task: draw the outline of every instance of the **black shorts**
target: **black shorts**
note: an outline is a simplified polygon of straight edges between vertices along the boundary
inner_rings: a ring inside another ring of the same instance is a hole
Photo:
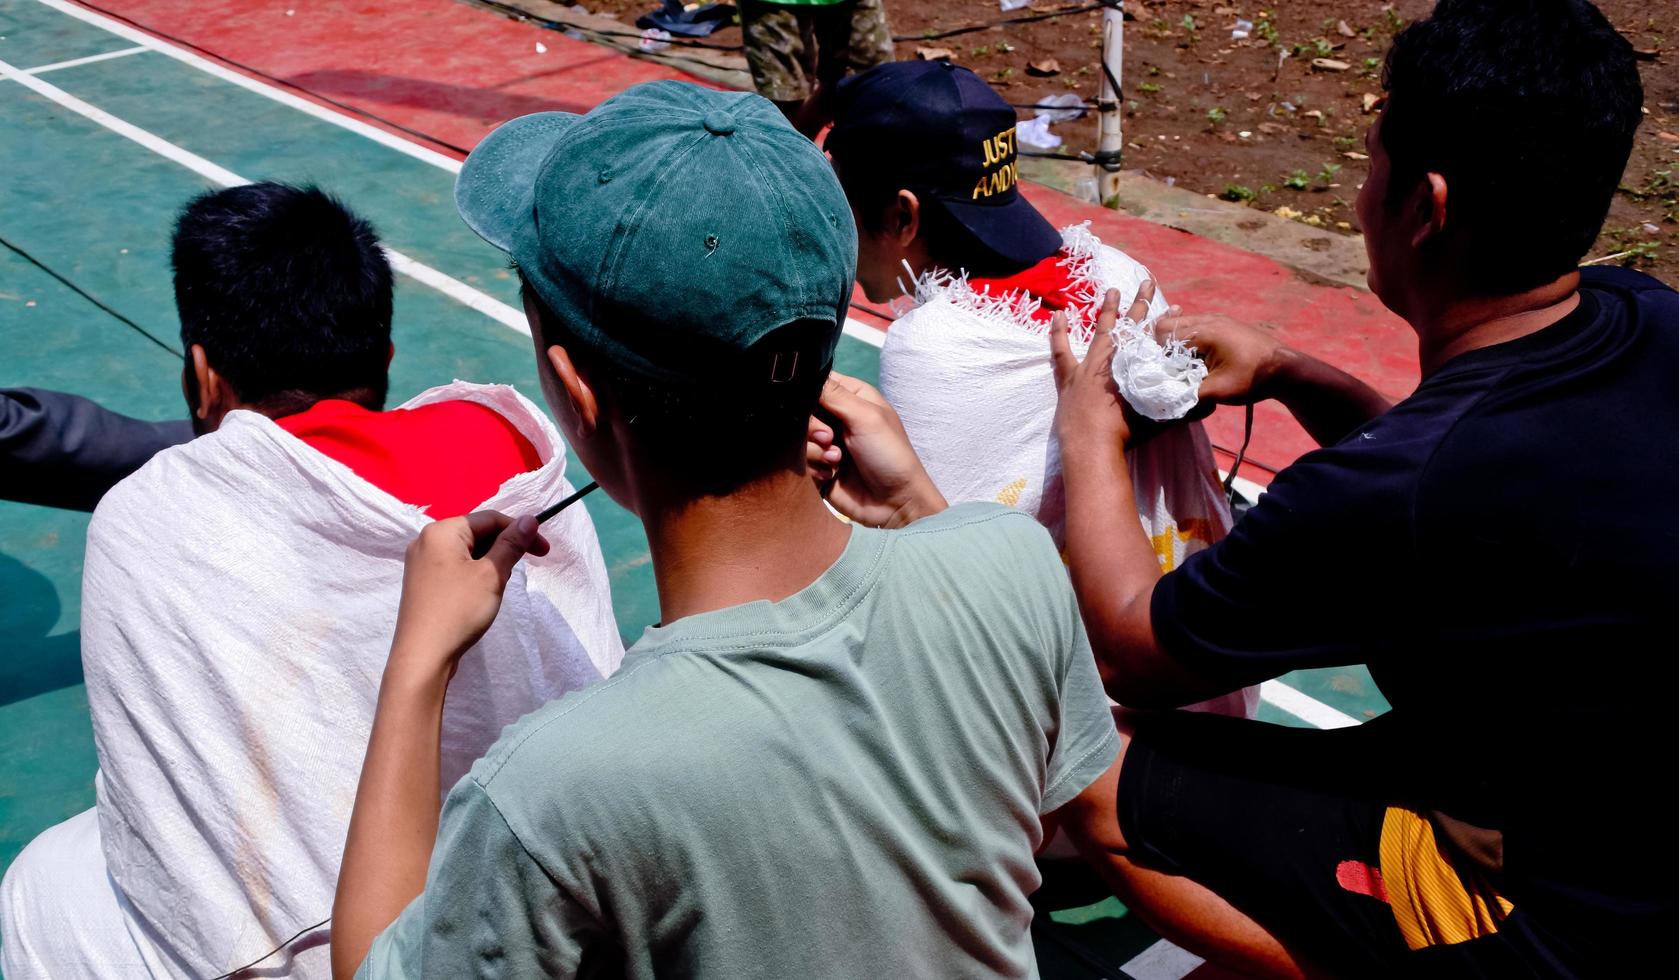
[[[1393,801],[1373,785],[1382,781],[1368,766],[1383,727],[1379,722],[1356,729],[1319,732],[1216,716],[1177,712],[1144,718],[1128,748],[1118,790],[1118,817],[1133,860],[1146,867],[1187,877],[1210,888],[1320,968],[1348,977],[1499,977],[1610,975],[1595,968],[1579,969],[1578,958],[1515,907],[1490,933],[1466,940],[1411,948],[1384,893],[1380,849],[1383,827]]]

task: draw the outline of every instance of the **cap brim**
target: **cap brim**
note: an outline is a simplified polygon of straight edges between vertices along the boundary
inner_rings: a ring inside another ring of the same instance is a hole
[[[989,248],[1003,258],[1017,264],[1032,264],[1056,252],[1062,247],[1061,233],[1018,192],[1016,198],[1006,205],[983,205],[940,196],[939,201],[952,217]]]
[[[517,233],[533,221],[535,185],[539,169],[562,134],[581,117],[568,112],[542,112],[515,118],[496,128],[471,151],[456,179],[454,191],[455,205],[466,224],[479,236],[502,251],[511,253]]]

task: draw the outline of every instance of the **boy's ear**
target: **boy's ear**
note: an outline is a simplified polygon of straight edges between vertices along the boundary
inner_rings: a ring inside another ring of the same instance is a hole
[[[545,355],[560,384],[561,389],[566,393],[573,415],[577,422],[579,436],[586,438],[594,433],[599,424],[600,414],[600,405],[593,387],[583,375],[579,373],[571,356],[563,346],[555,344],[546,349]]]
[[[915,193],[906,189],[900,189],[893,205],[893,224],[900,244],[907,247],[916,237],[919,231],[919,224],[921,205]]]

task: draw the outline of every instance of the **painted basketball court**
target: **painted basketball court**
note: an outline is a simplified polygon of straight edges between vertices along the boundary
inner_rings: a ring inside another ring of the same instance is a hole
[[[510,383],[540,402],[516,288],[504,256],[478,240],[455,215],[450,192],[461,154],[504,117],[546,109],[582,111],[630,84],[680,73],[447,0],[403,3],[109,0],[110,16],[63,0],[0,0],[0,333],[0,385],[54,388],[87,395],[118,411],[155,420],[182,416],[179,345],[168,267],[168,237],[177,207],[203,189],[261,179],[320,184],[374,221],[398,268],[391,404],[451,379]],[[92,805],[95,760],[80,670],[79,602],[86,515],[0,502],[0,869],[40,830]],[[1096,232],[1146,261],[1175,303],[1280,324],[1290,339],[1402,395],[1415,381],[1410,334],[1363,291],[1312,284],[1270,260],[1033,188],[1030,196],[1058,223],[1090,219]],[[1211,974],[1192,957],[1154,938],[1112,900],[1050,912],[1039,932],[1040,961],[1047,977],[1132,976],[1142,980]],[[1387,709],[1363,669],[1303,672],[1265,686],[1262,717],[1280,723],[1329,727],[1357,723]],[[635,520],[598,494],[587,501],[606,555],[620,630],[629,643],[658,616],[646,542]],[[1262,408],[1247,476],[1260,483],[1307,448],[1303,433],[1279,409]],[[876,376],[879,328],[860,313],[840,347],[838,368],[871,380]],[[1231,448],[1240,441],[1240,416],[1219,415],[1211,424],[1215,442]]]

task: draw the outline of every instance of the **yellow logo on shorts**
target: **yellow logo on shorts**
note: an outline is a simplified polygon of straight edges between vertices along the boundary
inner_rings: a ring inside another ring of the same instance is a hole
[[[1015,127],[1011,127],[984,141],[982,145],[984,164],[988,171],[979,178],[970,198],[975,200],[1004,192],[1014,186],[1018,178],[1019,165],[1016,156]]]

